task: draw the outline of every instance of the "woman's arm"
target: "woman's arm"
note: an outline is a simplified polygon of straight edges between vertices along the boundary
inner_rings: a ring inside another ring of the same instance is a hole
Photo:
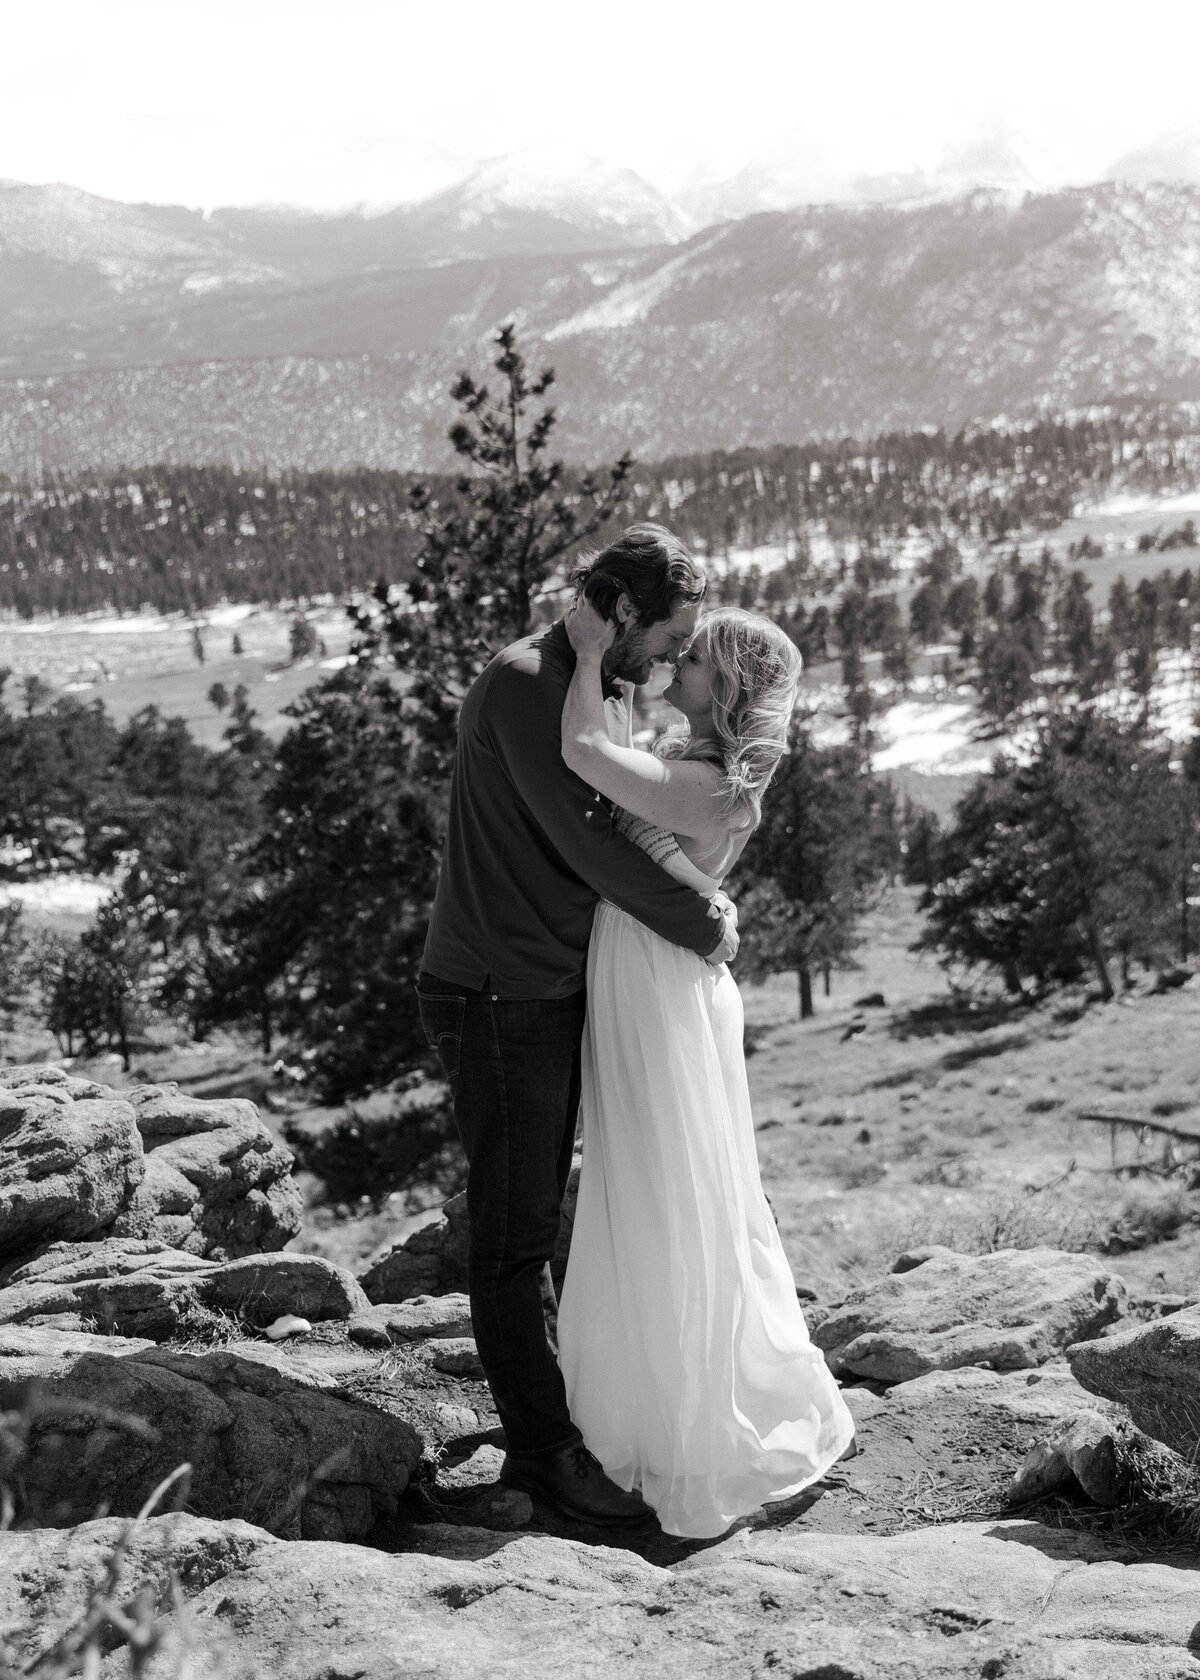
[[[638,816],[672,832],[693,838],[714,840],[728,827],[722,812],[721,777],[714,766],[692,760],[659,760],[649,753],[614,743],[608,735],[602,688],[602,659],[615,631],[585,602],[568,616],[568,627],[577,658],[562,715],[562,753],[567,766],[597,791]]]

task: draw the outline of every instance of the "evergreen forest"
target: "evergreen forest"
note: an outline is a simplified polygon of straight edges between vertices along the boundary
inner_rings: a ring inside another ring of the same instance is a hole
[[[1200,890],[1200,746],[1164,735],[1155,702],[1164,669],[1194,668],[1200,641],[1200,559],[1191,522],[1164,527],[1143,545],[1172,557],[1131,588],[1122,578],[1093,600],[1085,544],[1065,556],[1037,543],[1088,496],[1171,491],[1200,483],[1200,429],[1186,411],[1145,405],[1023,426],[922,433],[575,471],[552,456],[551,373],[531,374],[509,327],[496,335],[494,391],[463,378],[452,388],[459,473],[436,481],[395,473],[255,475],[180,468],[0,487],[0,610],[23,617],[96,611],[202,612],[223,600],[279,603],[341,597],[353,621],[356,659],[316,681],[291,707],[281,742],[264,734],[244,691],[218,697],[226,728],[218,749],[197,744],[182,722],[148,707],[119,725],[101,703],[0,675],[0,843],[9,877],[78,871],[104,875],[113,888],[91,928],[76,937],[28,929],[15,905],[0,908],[0,1021],[32,1009],[69,1054],[116,1047],[127,1064],[155,1021],[174,1021],[196,1038],[233,1026],[334,1103],[390,1089],[405,1123],[368,1123],[356,1114],[300,1154],[331,1182],[384,1196],[447,1150],[448,1114],[417,1019],[413,992],[444,829],[458,701],[489,655],[537,621],[539,594],[585,546],[633,519],[659,519],[707,556],[774,545],[787,556],[770,570],[716,567],[713,597],[772,614],[815,665],[837,660],[847,728],[835,745],[800,723],[731,887],[742,904],[744,976],[795,973],[799,1013],[812,1013],[814,978],[852,962],[862,912],[899,878],[920,889],[925,943],[963,982],[984,975],[1016,1001],[1089,978],[1105,999],[1139,967],[1167,978],[1193,957]],[[947,687],[971,685],[983,729],[1021,731],[942,824],[871,769],[872,721],[883,691],[903,695],[918,668]],[[897,556],[914,531],[927,539],[899,589]],[[963,550],[983,544],[987,568],[965,568]]]

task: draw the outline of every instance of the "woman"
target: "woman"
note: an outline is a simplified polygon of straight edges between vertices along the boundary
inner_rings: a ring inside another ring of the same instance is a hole
[[[581,1110],[584,1165],[558,1324],[559,1353],[572,1415],[609,1476],[627,1490],[638,1486],[668,1534],[711,1538],[766,1501],[788,1497],[819,1477],[847,1450],[854,1423],[818,1350],[812,1347],[759,1175],[742,1047],[743,1007],[732,975],[663,940],[609,903],[599,905],[590,946]],[[712,895],[759,820],[761,797],[783,751],[801,666],[795,647],[771,621],[734,609],[709,614],[678,661],[665,697],[686,719],[651,755],[608,737],[600,665],[615,628],[582,600],[565,620],[577,662],[563,715],[563,754],[571,769],[621,808],[619,826],[674,876]]]

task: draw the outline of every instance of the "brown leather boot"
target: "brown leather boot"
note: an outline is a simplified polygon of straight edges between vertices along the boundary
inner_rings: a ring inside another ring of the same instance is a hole
[[[504,1485],[525,1491],[573,1519],[596,1526],[613,1527],[643,1526],[654,1520],[655,1513],[636,1493],[622,1491],[604,1472],[598,1460],[581,1443],[548,1454],[532,1456],[506,1455],[498,1477]]]

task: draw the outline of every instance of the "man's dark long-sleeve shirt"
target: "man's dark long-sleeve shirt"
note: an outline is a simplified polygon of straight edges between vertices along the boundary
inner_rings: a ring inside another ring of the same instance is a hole
[[[561,755],[561,716],[575,661],[563,624],[559,623],[500,652],[475,681],[463,704],[451,791],[448,835],[423,958],[423,968],[444,980],[511,998],[549,998],[570,995],[585,984],[587,951],[597,896],[603,896],[673,943],[707,956],[721,940],[723,929],[705,898],[675,881],[614,828],[610,806],[566,766]]]

